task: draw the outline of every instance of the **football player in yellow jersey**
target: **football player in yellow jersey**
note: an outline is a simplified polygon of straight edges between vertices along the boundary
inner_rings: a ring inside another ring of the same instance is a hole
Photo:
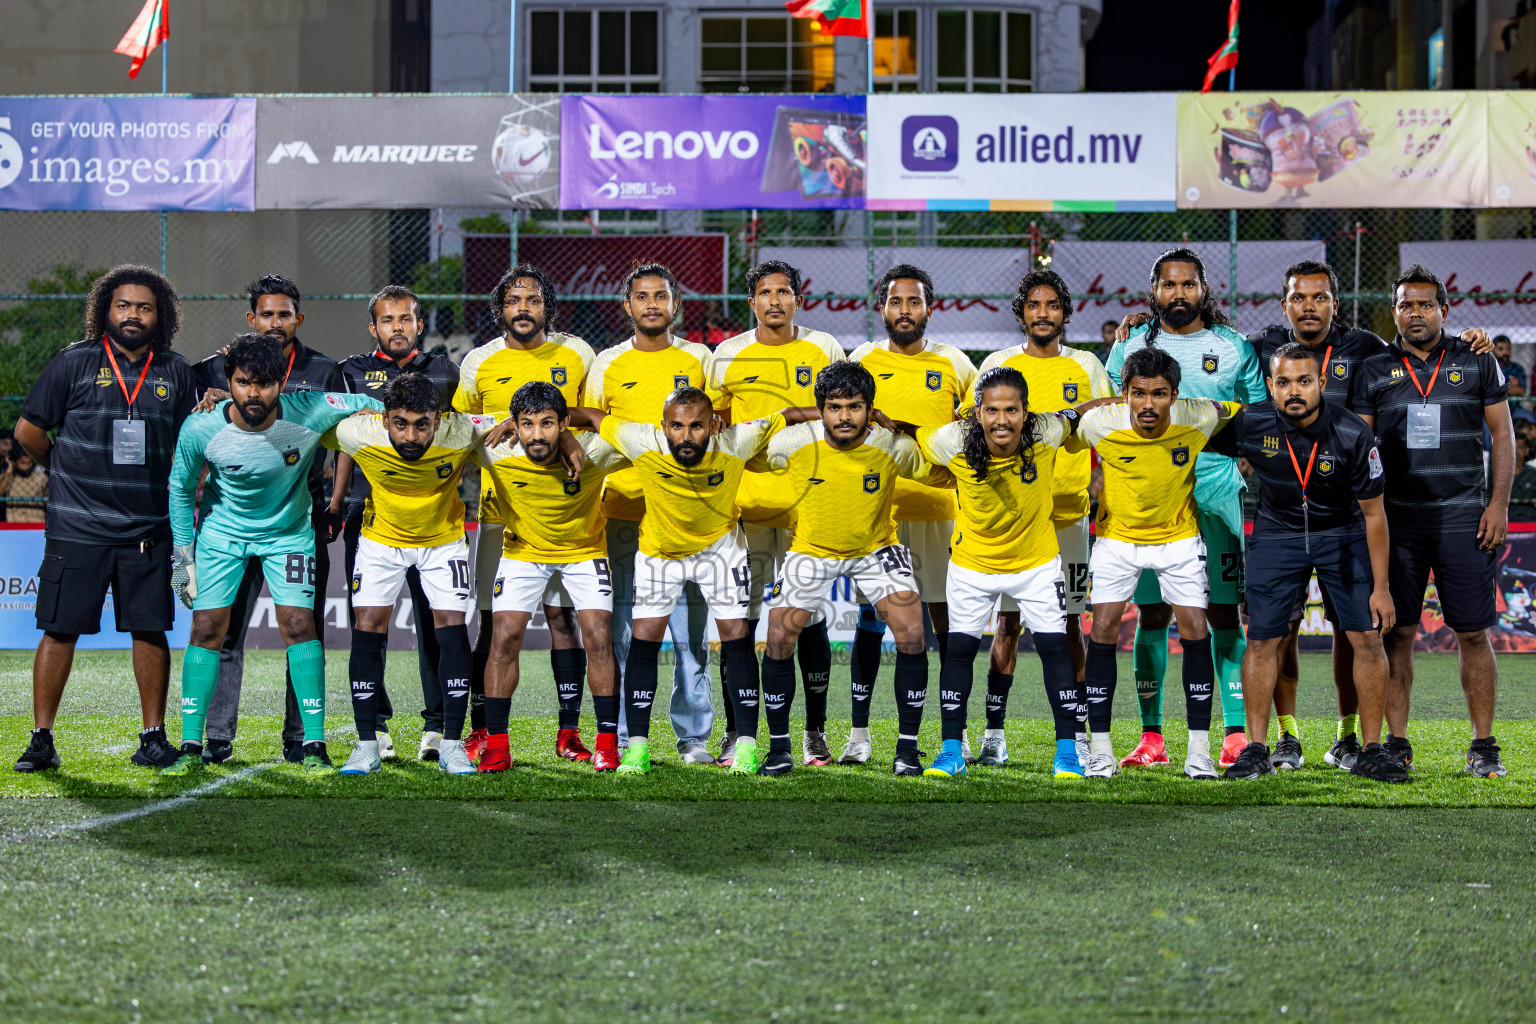
[[[666,396],[681,388],[705,388],[711,356],[706,347],[674,336],[681,313],[680,290],[672,271],[657,262],[637,262],[630,270],[623,285],[623,308],[635,331],[632,337],[603,351],[589,372],[584,405],[619,418],[652,426],[659,425]],[[678,750],[686,764],[709,765],[716,760],[707,747],[715,723],[706,637],[709,610],[698,585],[688,585],[671,610],[670,629],[675,654],[669,708]],[[608,518],[607,549],[614,576],[613,641],[622,684],[625,680],[634,606],[634,574],[645,502],[640,471],[633,469],[614,474],[606,480],[602,510]],[[628,705],[621,711],[620,744],[626,743]]]
[[[464,532],[464,507],[456,489],[465,463],[479,447],[481,436],[495,424],[492,418],[441,413],[442,393],[425,375],[413,372],[399,375],[382,389],[383,418],[357,417],[343,421],[322,437],[322,444],[348,454],[370,483],[350,586],[354,617],[350,666],[352,702],[359,742],[341,773],[360,776],[380,769],[376,714],[384,688],[385,654],[390,618],[409,569],[416,569],[432,610],[432,624],[440,651],[437,669],[444,715],[439,768],[453,774],[471,774],[475,770],[464,750],[462,733],[468,707],[471,652],[465,621],[472,602],[469,554]]]
[[[872,603],[893,631],[897,647],[895,678],[899,734],[893,769],[896,775],[922,774],[916,742],[926,696],[928,667],[921,604],[906,547],[900,543],[892,515],[897,477],[926,480],[930,473],[912,439],[872,423],[877,385],[867,369],[852,362],[838,362],[819,373],[814,390],[820,421],[803,423],[779,432],[768,445],[768,465],[797,496],[794,539],[771,599],[767,648],[762,667],[762,699],[768,721],[770,746],[762,772],[782,776],[793,768],[788,725],[794,690],[791,658],[798,635],[815,614],[830,612],[829,587],[836,578],[846,574],[865,602]]]
[[[1117,771],[1109,730],[1116,679],[1116,652],[1124,611],[1144,570],[1153,572],[1177,619],[1182,647],[1189,739],[1184,769],[1189,778],[1216,779],[1209,748],[1209,729],[1215,678],[1206,610],[1209,595],[1204,541],[1199,531],[1194,493],[1196,457],[1210,438],[1241,406],[1235,403],[1177,399],[1182,370],[1177,360],[1163,349],[1143,347],[1126,357],[1122,372],[1124,401],[1087,411],[1072,445],[1090,444],[1098,450],[1104,474],[1091,567],[1093,614],[1085,677],[1091,740],[1086,775],[1107,778]]]
[[[543,380],[558,388],[569,405],[579,404],[594,353],[581,338],[552,331],[558,309],[553,284],[541,270],[526,263],[508,271],[493,290],[489,300],[502,334],[470,352],[461,363],[459,387],[452,404],[457,411],[507,416],[512,396],[524,383]],[[585,761],[592,756],[578,736],[582,681],[586,671],[585,656],[562,595],[559,603],[544,606],[551,642],[551,663],[560,702],[556,749],[560,757]],[[476,553],[476,579],[492,581],[503,549],[503,533],[509,514],[483,476]],[[484,712],[480,702],[484,692],[484,674],[490,647],[492,598],[487,586],[477,593],[477,607],[481,614],[472,675],[472,732],[467,743],[474,760],[485,742]]]
[[[999,596],[1009,596],[1031,630],[1055,724],[1056,748],[1053,770],[1056,778],[1081,779],[1083,775],[1075,744],[1081,693],[1067,648],[1066,584],[1051,515],[1059,448],[1077,427],[1076,412],[1040,414],[1030,412],[1029,387],[1023,374],[1011,367],[994,367],[981,374],[964,419],[941,427],[919,429],[915,434],[925,459],[950,470],[958,483],[957,516],[946,588],[950,635],[940,674],[939,696],[943,725],[943,749],[924,774],[953,777],[967,771],[961,745],[976,653]]]
[[[978,373],[968,357],[957,348],[925,338],[935,299],[934,284],[925,270],[902,263],[888,270],[876,285],[874,296],[887,332],[887,340],[862,345],[849,356],[872,373],[879,391],[881,410],[900,413],[892,418],[922,428],[935,428],[953,421],[958,400],[972,389]],[[914,576],[927,608],[943,661],[948,639],[948,619],[944,597],[955,508],[954,491],[929,487],[906,480],[897,482],[895,508],[899,539],[912,555]],[[853,701],[853,728],[839,762],[862,763],[869,758],[868,712],[880,663],[884,628],[868,605],[863,605],[850,666]]]
[[[1002,365],[1019,371],[1027,382],[1029,409],[1033,412],[1054,412],[1115,394],[1111,381],[1097,357],[1087,351],[1067,346],[1061,342],[1071,315],[1072,298],[1064,280],[1056,272],[1041,268],[1023,276],[1011,307],[1026,340],[1023,344],[992,353],[982,364],[981,373]],[[1087,603],[1089,557],[1088,486],[1091,469],[1091,452],[1057,453],[1051,518],[1061,556],[1067,603],[1067,644],[1077,682],[1082,683],[1085,656],[1081,619]],[[1005,594],[1001,600],[991,650],[987,683],[986,728],[978,763],[997,766],[1008,761],[1005,731],[1006,707],[1015,667],[1020,625],[1014,600]],[[1080,725],[1079,761],[1087,760],[1086,733]],[[969,393],[962,402],[962,411],[973,404]]]
[[[612,641],[613,578],[607,553],[601,498],[604,478],[628,463],[609,443],[592,433],[570,434],[570,413],[562,393],[550,382],[537,381],[525,384],[513,395],[509,420],[487,436],[483,464],[519,513],[505,536],[505,544],[491,588],[494,624],[485,703],[488,739],[479,767],[481,771],[504,771],[511,766],[508,731],[511,697],[519,682],[519,659],[527,627],[537,605],[553,603],[557,576],[580,624],[597,721],[596,750],[592,762],[595,771],[613,771],[619,764],[617,674]],[[562,467],[561,447],[579,444],[586,458],[578,476],[571,478]]]
[[[723,342],[715,350],[708,390],[724,399],[715,404],[731,421],[740,422],[791,407],[814,407],[814,379],[822,369],[847,357],[839,343],[827,333],[804,330],[795,323],[804,301],[800,270],[780,260],[764,261],[747,273],[746,281],[757,323],[753,329]],[[752,576],[749,612],[749,635],[756,637],[765,591],[778,576],[784,554],[790,546],[791,495],[775,473],[753,472],[744,479],[739,496]],[[806,696],[803,753],[805,764],[822,766],[833,760],[825,738],[827,695],[831,664],[831,649],[825,622],[815,620],[802,629],[796,651]],[[732,703],[726,700],[726,734],[719,761],[729,765],[733,756],[735,733]]]
[[[690,386],[677,389],[665,399],[659,428],[586,409],[576,410],[571,419],[579,426],[597,426],[602,436],[633,464],[642,482],[646,504],[633,576],[634,628],[624,676],[624,704],[630,739],[618,771],[622,773],[647,773],[651,769],[648,730],[657,688],[657,661],[668,622],[686,584],[692,583],[701,591],[717,623],[729,699],[735,703],[739,729],[732,772],[755,773],[760,765],[756,745],[758,693],[755,647],[747,622],[750,577],[737,497],[747,462],[759,454],[770,437],[785,426],[782,414],[731,425],[712,436],[713,404],[704,390]]]

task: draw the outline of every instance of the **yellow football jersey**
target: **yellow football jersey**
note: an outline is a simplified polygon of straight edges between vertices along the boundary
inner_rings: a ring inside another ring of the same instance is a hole
[[[503,556],[529,562],[567,563],[607,557],[606,521],[601,512],[602,483],[606,475],[628,464],[624,457],[595,433],[582,431],[574,435],[588,456],[579,478],[571,480],[562,461],[550,466],[536,464],[514,439],[483,451],[476,459],[506,497],[513,513],[512,522],[503,534]]]
[[[766,416],[789,407],[814,407],[814,380],[822,369],[847,357],[843,349],[829,333],[810,331],[786,344],[770,345],[757,340],[755,328],[718,344],[710,369],[710,391],[728,401],[731,419],[736,422]],[[751,524],[787,528],[792,521],[785,488],[781,487],[776,474],[753,472],[744,481],[738,495],[743,519]]]
[[[320,442],[326,447],[343,451],[352,457],[372,487],[364,505],[361,535],[377,542],[397,548],[431,547],[455,541],[463,536],[465,508],[457,489],[464,464],[480,449],[481,438],[496,424],[496,418],[446,413],[424,456],[414,462],[403,459],[391,444],[384,421],[374,416],[355,416],[342,421],[324,435]]]
[[[892,516],[897,478],[926,480],[929,471],[913,439],[874,425],[862,445],[850,451],[842,451],[825,442],[822,422],[818,420],[786,428],[769,441],[767,462],[771,470],[781,474],[779,486],[790,489],[796,518],[792,551],[837,559],[861,557],[897,541],[897,528]]]
[[[964,457],[965,422],[954,422],[938,428],[919,428],[916,439],[924,457],[937,466],[947,467],[957,481],[957,516],[951,542],[952,563],[979,572],[1001,574],[1020,572],[1045,564],[1060,553],[1051,516],[1054,471],[1059,459],[1058,449],[1071,433],[1066,421],[1051,413],[1034,418],[1039,437],[1029,449],[1005,459],[990,459],[986,478],[980,482]]]
[[[958,400],[973,389],[977,371],[966,355],[952,346],[928,340],[922,352],[912,355],[891,351],[889,339],[860,346],[848,357],[866,368],[876,380],[875,407],[894,419],[933,429],[953,421]],[[897,484],[895,514],[897,521],[947,521],[956,518],[954,492],[904,481]]]
[[[460,381],[453,400],[454,409],[461,412],[489,414],[504,417],[509,413],[512,396],[519,387],[531,381],[546,381],[556,386],[571,407],[582,404],[583,388],[595,355],[586,342],[575,336],[550,333],[545,343],[534,349],[520,349],[507,346],[505,337],[498,337],[471,351],[460,364]],[[504,522],[504,512],[488,482],[483,479],[479,520],[488,523]]]
[[[1029,390],[1028,407],[1032,413],[1056,412],[1093,399],[1111,397],[1117,393],[1101,362],[1090,352],[1062,345],[1060,356],[1043,358],[1029,355],[1024,344],[992,353],[983,363],[978,376],[997,366],[1015,368],[1024,376]],[[1069,524],[1088,514],[1091,502],[1087,492],[1091,473],[1091,456],[1088,450],[1076,453],[1058,452],[1055,468],[1055,498],[1052,518],[1058,526]],[[975,399],[974,386],[962,397],[961,412],[971,408]]]
[[[704,345],[674,338],[670,347],[655,352],[636,349],[633,337],[599,353],[588,374],[584,405],[628,421],[653,425],[659,424],[666,396],[685,385],[707,389],[710,352]],[[637,522],[642,520],[645,506],[639,472],[632,468],[611,475],[604,484],[603,511],[606,518]]]
[[[1128,405],[1121,403],[1097,407],[1084,416],[1074,439],[1066,445],[1069,451],[1086,444],[1097,449],[1105,476],[1096,523],[1098,536],[1138,544],[1159,544],[1195,536],[1198,528],[1193,492],[1196,457],[1223,422],[1214,403],[1204,399],[1181,399],[1174,402],[1169,426],[1159,438],[1144,438],[1134,430]],[[1242,407],[1237,403],[1220,403],[1231,417]]]
[[[634,423],[611,415],[601,423],[601,435],[631,461],[641,477],[646,505],[638,542],[639,550],[654,557],[679,560],[702,550],[734,528],[740,517],[737,495],[746,462],[760,453],[769,439],[784,428],[783,416],[778,415],[731,425],[712,438],[701,462],[692,468],[682,466],[673,458],[662,430],[647,423]]]

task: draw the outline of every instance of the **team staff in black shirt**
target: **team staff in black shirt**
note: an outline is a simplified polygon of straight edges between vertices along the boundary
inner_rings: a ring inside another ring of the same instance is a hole
[[[1316,570],[1336,626],[1354,650],[1353,668],[1366,746],[1350,769],[1356,774],[1382,781],[1408,781],[1407,771],[1389,756],[1379,741],[1388,668],[1381,635],[1393,627],[1394,609],[1388,586],[1388,532],[1382,499],[1384,469],[1369,427],[1357,415],[1324,401],[1322,383],[1324,359],[1314,346],[1292,341],[1276,350],[1267,367],[1271,401],[1246,407],[1208,447],[1235,457],[1247,457],[1262,485],[1247,562],[1248,648],[1243,667],[1249,742],[1224,777],[1254,778],[1276,770],[1265,742],[1280,647],[1291,635],[1290,612]]]
[[[1386,641],[1391,670],[1385,713],[1389,729],[1388,749],[1406,768],[1412,765],[1412,748],[1406,736],[1413,676],[1413,650],[1428,576],[1433,571],[1445,624],[1457,634],[1461,679],[1475,736],[1467,755],[1467,770],[1481,777],[1506,774],[1492,730],[1498,670],[1487,631],[1497,619],[1496,598],[1497,551],[1505,540],[1514,463],[1513,427],[1507,399],[1508,383],[1493,354],[1476,354],[1464,338],[1444,331],[1449,296],[1439,277],[1415,263],[1394,283],[1394,316],[1399,334],[1386,351],[1364,362],[1353,408],[1376,432],[1386,475],[1385,502],[1392,538],[1390,582],[1398,623]],[[1485,424],[1491,436],[1490,473],[1484,471],[1482,436]]]
[[[149,268],[127,265],[114,268],[94,282],[86,302],[85,339],[64,349],[49,362],[30,391],[14,431],[15,441],[52,474],[45,526],[45,549],[36,598],[37,626],[44,631],[33,662],[34,732],[15,769],[27,773],[59,766],[52,731],[79,635],[98,633],[107,589],[112,589],[117,630],[132,633],[132,663],[139,691],[144,729],[132,763],[164,768],[178,755],[163,733],[169,671],[169,650],[165,633],[173,624],[168,484],[177,436],[197,397],[190,364],[170,349],[181,322],[181,304],[169,280]]]

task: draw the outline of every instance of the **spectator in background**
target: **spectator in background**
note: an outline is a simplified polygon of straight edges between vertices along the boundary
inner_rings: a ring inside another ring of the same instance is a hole
[[[741,328],[730,322],[724,313],[721,303],[717,300],[709,300],[704,303],[704,310],[701,328],[688,331],[686,336],[689,341],[705,344],[712,349],[721,342],[741,333]]]
[[[1116,333],[1118,326],[1118,322],[1113,320],[1106,320],[1101,325],[1101,337],[1106,353],[1114,344],[1116,340]]]
[[[1509,380],[1509,396],[1512,398],[1527,395],[1527,371],[1512,359],[1512,345],[1510,337],[1500,334],[1493,339],[1494,353],[1500,368]]]
[[[1536,467],[1531,464],[1536,455],[1536,446],[1523,435],[1516,438],[1516,462],[1517,472],[1512,484],[1510,514],[1510,520],[1524,522],[1536,522]]]
[[[0,495],[9,499],[5,503],[5,520],[11,523],[43,523],[45,519],[46,500],[48,493],[48,473],[25,452],[15,448],[5,463],[5,471],[0,476]]]
[[[14,448],[13,433],[11,429],[0,429],[0,458],[9,458],[10,455]]]

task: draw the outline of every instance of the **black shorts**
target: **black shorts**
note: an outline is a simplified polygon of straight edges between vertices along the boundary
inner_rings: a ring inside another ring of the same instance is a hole
[[[1310,534],[1310,554],[1304,536],[1273,533],[1257,534],[1249,540],[1246,569],[1247,583],[1248,638],[1255,640],[1276,639],[1288,635],[1293,611],[1304,595],[1315,569],[1332,624],[1345,631],[1363,632],[1375,629],[1368,602],[1375,585],[1364,530],[1360,526]]]
[[[1498,552],[1480,550],[1475,530],[1440,533],[1417,533],[1393,529],[1391,533],[1390,586],[1398,623],[1402,625],[1420,622],[1429,575],[1433,573],[1442,617],[1449,628],[1457,632],[1471,632],[1493,627],[1497,620],[1496,588]]]
[[[171,587],[171,541],[168,537],[138,545],[99,545],[46,539],[35,606],[38,629],[65,634],[99,634],[101,615],[109,585],[112,591],[117,631],[161,632],[171,630],[174,620],[174,599]]]

